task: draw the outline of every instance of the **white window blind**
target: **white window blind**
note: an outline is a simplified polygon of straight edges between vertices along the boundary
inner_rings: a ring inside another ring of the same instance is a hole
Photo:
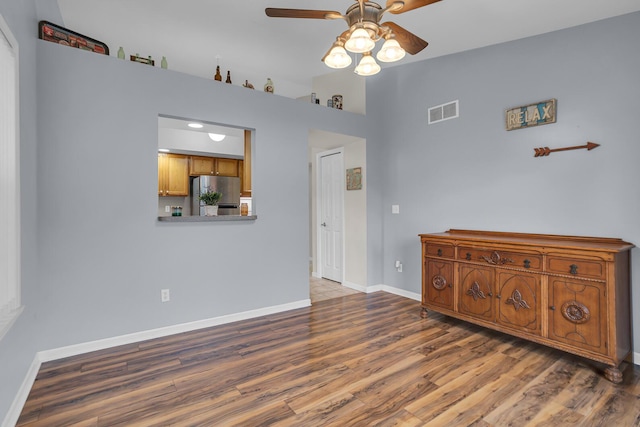
[[[0,15],[0,339],[2,338],[21,311],[20,294],[20,213],[19,180],[19,143],[18,120],[18,51],[17,44],[10,32],[4,19]]]

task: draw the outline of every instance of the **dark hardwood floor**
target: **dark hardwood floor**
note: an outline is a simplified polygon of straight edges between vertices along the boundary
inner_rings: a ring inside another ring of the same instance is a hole
[[[43,364],[17,425],[24,426],[459,426],[640,426],[640,368],[623,363],[623,384],[615,385],[602,378],[599,366],[564,353],[436,314],[421,320],[419,302],[380,292],[366,295],[360,293],[316,303],[311,307],[120,347]]]

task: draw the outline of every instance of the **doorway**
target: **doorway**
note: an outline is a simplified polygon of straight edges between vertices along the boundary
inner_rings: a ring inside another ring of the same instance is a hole
[[[367,280],[367,252],[366,141],[362,138],[316,130],[309,130],[309,137],[309,246],[310,277],[310,293],[314,302],[313,293],[318,294],[318,288],[330,298],[340,297],[339,291],[351,293],[351,290],[366,292]],[[343,160],[342,165],[338,167],[339,186],[342,193],[342,236],[341,261],[342,273],[335,283],[323,278],[327,277],[321,250],[321,236],[324,231],[322,226],[320,202],[320,167],[319,158],[323,155],[341,152]],[[362,171],[362,188],[354,191],[346,190],[346,170],[356,168]]]
[[[343,282],[344,226],[344,204],[343,185],[344,179],[342,173],[344,161],[342,149],[336,149],[317,154],[318,175],[318,203],[319,211],[318,220],[319,224],[318,231],[318,246],[319,275],[324,278],[341,283]]]

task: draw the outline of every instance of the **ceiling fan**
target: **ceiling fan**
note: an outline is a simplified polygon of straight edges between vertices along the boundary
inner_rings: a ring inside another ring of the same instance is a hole
[[[344,68],[349,66],[352,60],[346,50],[364,55],[355,70],[357,74],[366,76],[378,73],[381,69],[371,54],[376,42],[380,40],[386,40],[375,57],[382,62],[392,62],[402,59],[406,52],[415,55],[427,47],[428,43],[409,31],[390,21],[380,23],[382,16],[387,12],[398,14],[435,3],[441,0],[388,0],[384,8],[372,1],[358,0],[349,7],[344,15],[336,11],[275,8],[266,8],[265,12],[268,17],[289,18],[328,19],[344,19],[350,27],[338,36],[329,51],[323,56],[322,61],[331,68]]]

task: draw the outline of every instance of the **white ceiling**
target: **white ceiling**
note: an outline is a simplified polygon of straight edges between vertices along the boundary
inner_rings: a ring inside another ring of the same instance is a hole
[[[170,69],[211,79],[219,62],[224,75],[230,69],[233,84],[241,85],[246,79],[260,90],[269,76],[274,80],[275,93],[294,98],[308,95],[311,91],[311,78],[332,72],[320,60],[339,34],[347,28],[344,20],[328,20],[269,18],[263,13],[266,7],[333,10],[343,13],[354,2],[350,0],[264,0],[260,1],[212,0],[58,0],[65,27],[107,43],[114,57],[119,46],[123,46],[127,55],[138,53],[143,56],[151,55],[158,62],[165,55]],[[398,15],[387,14],[382,21],[392,21],[429,42],[429,46],[417,55],[405,57],[399,64],[431,58],[548,32],[640,10],[640,0],[443,0],[437,3]]]

